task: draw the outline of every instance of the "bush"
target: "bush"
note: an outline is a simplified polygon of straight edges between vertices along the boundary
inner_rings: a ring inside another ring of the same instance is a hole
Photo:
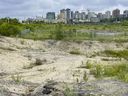
[[[63,28],[62,24],[59,24],[55,26],[55,32],[54,36],[55,34],[55,39],[58,40],[63,40],[64,39]]]
[[[20,34],[20,30],[19,27],[15,26],[17,25],[12,25],[5,23],[3,23],[0,27],[0,35],[7,36],[15,36]]]
[[[79,49],[75,49],[71,51],[68,53],[75,55],[81,55],[82,54]]]
[[[33,64],[35,65],[39,66],[37,65],[42,65],[42,60],[38,59],[35,60],[37,61]],[[46,62],[46,61],[45,60],[45,62]]]

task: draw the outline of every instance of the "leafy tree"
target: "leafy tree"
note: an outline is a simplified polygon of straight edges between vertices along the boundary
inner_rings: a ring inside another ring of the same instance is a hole
[[[15,18],[14,19],[10,18],[1,18],[0,20],[0,24],[6,23],[11,24],[20,24],[19,20]]]

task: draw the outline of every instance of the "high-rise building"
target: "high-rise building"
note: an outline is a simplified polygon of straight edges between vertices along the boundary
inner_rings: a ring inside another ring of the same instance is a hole
[[[66,10],[65,9],[61,9],[63,10],[60,10],[59,19],[64,20],[66,17],[66,13],[65,15]]]
[[[128,10],[125,10],[123,13],[124,17],[127,18],[128,16]]]
[[[105,17],[106,19],[110,19],[111,17],[111,12],[110,11],[106,11],[105,13]]]
[[[46,19],[50,20],[54,20],[55,18],[55,12],[48,12],[46,15]]]
[[[86,18],[86,13],[84,12],[82,12],[78,15],[80,15],[79,18],[81,20],[85,20]]]
[[[43,16],[36,16],[35,20],[38,21],[42,21],[43,20]]]
[[[96,13],[92,12],[89,12],[88,14],[88,18],[89,20],[93,17],[97,17]]]
[[[65,23],[66,21],[66,10],[65,9],[61,9],[60,12],[60,14],[58,14],[58,20],[61,22]]]
[[[74,13],[75,12],[71,11],[71,18],[73,21],[74,17]]]
[[[98,13],[97,18],[99,18],[101,21],[103,18],[103,14],[102,13]]]
[[[117,18],[120,17],[120,10],[118,9],[114,9],[116,10],[113,10],[112,14],[113,18]]]
[[[79,11],[75,11],[74,15],[74,19],[79,20],[79,13],[80,15]]]
[[[66,14],[65,12],[66,16],[66,19],[69,20],[71,19],[71,11],[68,7],[66,10]]]
[[[66,9],[64,9],[60,10],[60,13],[58,17],[60,17],[58,19],[65,23],[69,23],[71,21],[73,17],[73,12],[68,8]]]

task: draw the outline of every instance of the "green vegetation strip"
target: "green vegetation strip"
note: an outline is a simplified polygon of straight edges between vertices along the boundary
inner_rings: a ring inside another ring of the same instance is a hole
[[[4,36],[19,37],[27,39],[40,40],[48,39],[63,40],[89,40],[106,41],[104,42],[109,41],[124,42],[128,42],[128,21],[122,22],[118,24],[111,23],[109,24],[79,24],[75,25],[57,24],[49,24],[42,22],[36,22],[20,23],[18,20],[14,19],[2,18],[4,19],[0,19],[0,35]],[[118,35],[110,36],[99,36],[94,32],[108,32],[108,33],[112,32],[116,32],[121,33],[118,37]]]
[[[121,64],[107,65],[100,65],[102,64],[95,65],[91,64],[87,64],[87,68],[89,68],[92,75],[93,74],[96,78],[109,77],[116,77],[116,78],[125,82],[128,82],[128,64]]]
[[[128,60],[128,50],[122,50],[118,51],[112,50],[106,50],[103,52],[101,53],[108,55],[106,56],[112,57],[123,58],[127,60]]]

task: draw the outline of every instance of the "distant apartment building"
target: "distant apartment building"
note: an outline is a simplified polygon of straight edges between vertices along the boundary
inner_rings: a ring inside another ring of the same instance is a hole
[[[74,13],[75,12],[71,11],[71,18],[73,21],[74,17]]]
[[[65,24],[66,20],[66,13],[65,15],[66,11],[65,9],[61,9],[59,14],[58,17],[59,22],[64,22]]]
[[[61,21],[65,20],[66,16],[65,14],[66,10],[65,9],[61,9],[63,10],[60,10],[60,13],[58,19],[63,20]]]
[[[70,23],[71,21],[71,9],[67,8],[65,11],[66,19],[66,23]]]
[[[113,9],[112,16],[113,18],[117,18],[120,17],[120,10],[119,9],[115,9],[114,11]]]
[[[126,19],[128,16],[128,10],[126,10],[123,12],[123,15]]]
[[[69,20],[71,19],[71,11],[68,7],[66,10],[66,14],[65,12],[66,16],[66,19]]]
[[[103,19],[103,14],[102,13],[98,13],[97,15],[97,19],[98,17],[100,21],[101,20]]]
[[[86,18],[86,13],[85,12],[81,12],[79,17],[81,21],[82,20],[85,20]]]
[[[79,11],[75,11],[74,15],[74,19],[77,20],[79,20],[79,15],[80,17],[79,13],[80,15]]]
[[[38,21],[43,21],[44,17],[43,19],[43,16],[36,16],[35,20]]]
[[[110,11],[106,11],[105,13],[105,17],[106,19],[110,19],[111,17],[111,12]]]
[[[102,14],[102,19],[107,19],[106,14]]]
[[[89,12],[88,15],[88,19],[90,22],[91,18],[97,18],[97,17],[96,13],[92,12]]]
[[[95,17],[91,17],[90,22],[94,22],[95,23],[100,22],[99,18]]]
[[[60,22],[69,23],[73,18],[73,11],[72,11],[68,8],[66,9],[64,9],[60,10],[60,14],[58,16],[58,20],[62,21]]]
[[[48,12],[46,15],[46,19],[49,20],[55,20],[56,16],[55,18],[55,12]]]

